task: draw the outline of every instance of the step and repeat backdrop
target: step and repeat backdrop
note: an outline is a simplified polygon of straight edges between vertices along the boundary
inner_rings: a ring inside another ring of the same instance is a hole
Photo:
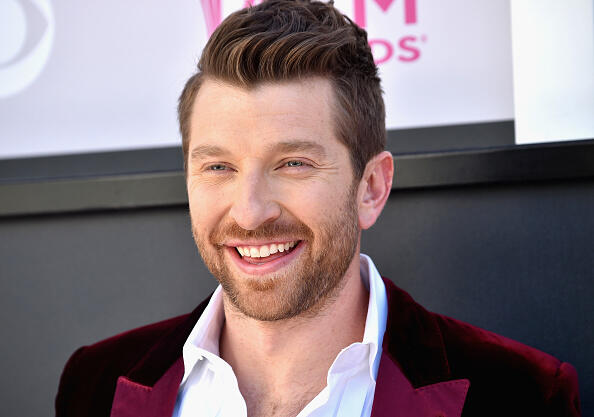
[[[70,2],[50,0],[3,0],[0,4],[0,159],[180,145],[175,110],[178,96],[186,79],[194,72],[201,51],[211,33],[225,16],[253,0],[196,0],[125,2],[113,0],[98,2]],[[516,143],[588,138],[594,137],[594,67],[593,0],[572,0],[562,3],[551,0],[518,2],[481,0],[336,0],[335,5],[368,31],[369,41],[383,78],[389,129],[468,124],[516,119]]]

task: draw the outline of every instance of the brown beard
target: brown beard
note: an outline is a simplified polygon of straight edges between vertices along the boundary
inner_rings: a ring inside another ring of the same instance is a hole
[[[343,278],[356,252],[359,234],[357,209],[355,203],[356,187],[352,186],[343,205],[336,211],[336,215],[320,227],[320,233],[316,236],[310,228],[303,223],[295,219],[291,222],[281,221],[263,224],[255,230],[246,230],[238,226],[235,222],[220,225],[210,233],[207,241],[192,228],[195,241],[206,266],[219,282],[225,292],[226,297],[235,308],[247,316],[260,321],[273,321],[286,319],[301,315],[316,314],[339,293],[343,283]],[[273,274],[267,279],[256,278],[234,277],[225,260],[225,247],[220,243],[227,239],[248,240],[258,239],[273,242],[288,236],[306,245],[303,251],[290,266],[285,266],[281,272]]]

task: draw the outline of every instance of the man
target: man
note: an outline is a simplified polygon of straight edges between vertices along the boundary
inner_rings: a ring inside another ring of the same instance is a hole
[[[272,0],[230,15],[213,34],[201,57],[198,73],[189,80],[180,99],[179,111],[193,233],[200,252],[211,273],[222,285],[191,314],[137,329],[78,350],[65,367],[56,401],[57,416],[68,416],[412,416],[579,415],[576,372],[570,365],[516,342],[427,311],[389,281],[381,279],[370,258],[360,254],[360,231],[374,225],[391,191],[393,160],[385,148],[384,108],[378,74],[364,32],[330,5],[306,0]]]

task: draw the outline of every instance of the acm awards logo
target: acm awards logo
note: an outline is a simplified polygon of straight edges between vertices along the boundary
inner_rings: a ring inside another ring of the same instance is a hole
[[[0,0],[0,98],[12,96],[26,89],[38,77],[45,67],[52,48],[54,36],[54,17],[52,7],[49,0]]]
[[[426,35],[419,35],[410,34],[392,38],[393,30],[387,30],[385,26],[382,31],[386,36],[368,39],[377,65],[380,65],[395,60],[404,63],[416,62],[420,57],[422,46],[427,40]],[[362,28],[369,29],[369,25],[374,25],[367,20],[367,11],[369,7],[377,7],[384,15],[391,11],[394,3],[401,3],[404,10],[404,27],[413,29],[418,22],[417,11],[417,0],[351,0],[353,8],[351,19]],[[201,0],[208,36],[210,36],[222,20],[222,0]],[[238,4],[239,7],[245,7],[261,3],[263,0],[241,0],[242,4]]]
[[[386,31],[386,38],[373,38],[368,40],[373,53],[377,66],[394,59],[406,63],[417,61],[421,55],[421,44],[425,43],[427,39],[426,35],[416,36],[411,34],[402,36],[394,40],[391,40],[389,31]],[[368,4],[372,4],[378,7],[385,15],[396,0],[374,0],[370,1],[362,0],[354,0],[354,13],[353,20],[362,28],[368,28],[367,15],[367,10]],[[404,16],[404,24],[407,29],[417,24],[417,0],[403,0]]]

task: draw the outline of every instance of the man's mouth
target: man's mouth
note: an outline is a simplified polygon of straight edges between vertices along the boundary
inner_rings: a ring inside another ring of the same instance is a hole
[[[263,245],[244,245],[236,246],[235,248],[243,260],[252,264],[263,264],[287,255],[289,253],[301,242],[299,241],[290,241],[288,242],[281,242]]]

